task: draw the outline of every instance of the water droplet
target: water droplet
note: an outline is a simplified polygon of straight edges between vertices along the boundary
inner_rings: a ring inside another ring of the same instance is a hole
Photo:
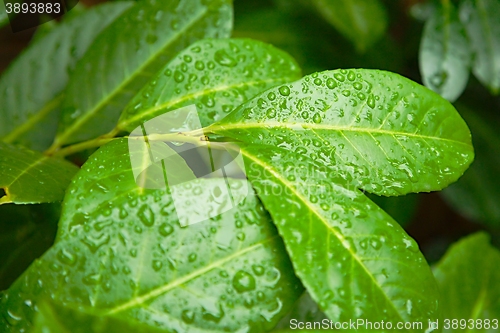
[[[214,60],[219,64],[223,66],[232,67],[236,66],[237,65],[237,61],[233,58],[224,50],[219,50],[215,52],[214,56]]]
[[[335,89],[333,88],[337,87],[337,84],[335,80],[331,78],[328,78],[326,82],[327,87],[330,89]]]
[[[73,266],[76,262],[77,257],[71,252],[67,249],[62,249],[58,252],[57,257],[58,259],[61,263]]]
[[[356,79],[355,73],[353,71],[349,71],[348,76],[348,80],[353,81]]]
[[[195,253],[191,253],[190,255],[189,253],[188,260],[189,262],[193,262],[196,261],[197,257],[197,254]]]
[[[269,118],[273,118],[276,117],[276,109],[272,108],[269,108],[266,113],[266,114]]]
[[[313,122],[317,124],[321,123],[322,119],[319,113],[315,113],[313,117]]]
[[[146,204],[143,204],[139,210],[138,215],[139,218],[145,226],[150,227],[154,225],[155,217],[153,212],[150,207]]]
[[[193,322],[195,318],[195,314],[193,311],[189,310],[184,310],[181,315],[182,320],[186,323],[189,324]]]
[[[371,108],[375,108],[375,99],[373,95],[371,94],[370,94],[367,101],[367,105]]]
[[[344,82],[345,80],[345,79],[344,75],[343,75],[339,73],[335,73],[334,75],[335,79],[341,82]]]
[[[174,79],[177,83],[181,83],[184,79],[184,74],[181,72],[177,70],[174,73]]]
[[[152,264],[152,268],[156,271],[158,271],[162,268],[163,264],[160,260],[153,260]]]
[[[233,278],[232,284],[235,290],[239,293],[247,292],[255,289],[256,283],[254,277],[250,274],[244,271],[241,270],[237,272]]]
[[[256,264],[252,265],[252,271],[253,271],[255,275],[259,276],[263,275],[265,271],[263,267],[264,266],[258,265],[254,265]]]
[[[286,85],[279,87],[279,89],[278,90],[282,96],[289,96],[290,94],[290,88],[287,86]]]

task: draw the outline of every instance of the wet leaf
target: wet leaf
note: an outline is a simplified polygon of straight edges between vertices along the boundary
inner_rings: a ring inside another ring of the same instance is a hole
[[[4,195],[0,195],[0,204],[11,203],[21,204],[34,203],[42,203],[60,201],[63,199],[66,188],[70,184],[71,179],[78,170],[76,166],[64,160],[45,156],[40,153],[24,148],[0,142],[0,189],[3,189]]]
[[[494,94],[500,93],[500,3],[496,0],[465,0],[461,2],[460,12],[460,16],[463,23],[465,25],[470,44],[474,55],[472,66],[473,72],[480,82],[487,87]]]
[[[467,218],[492,226],[500,226],[500,179],[498,175],[500,172],[500,139],[498,136],[498,128],[500,128],[500,117],[495,114],[490,114],[483,112],[480,107],[469,108],[461,105],[457,107],[461,114],[469,125],[472,133],[474,148],[476,153],[476,157],[474,162],[461,178],[454,184],[444,190],[441,194],[455,209]]]
[[[458,325],[456,329],[444,329],[443,332],[460,332],[470,328],[471,323],[469,319],[474,320],[474,325],[470,331],[479,332],[494,332],[498,330],[498,320],[500,316],[500,289],[498,285],[500,278],[500,251],[489,244],[489,236],[481,232],[467,237],[452,245],[445,255],[437,265],[434,271],[441,293],[440,305],[443,312],[443,318],[458,319]],[[460,320],[466,319],[466,328],[460,326]],[[485,327],[487,319],[490,327]]]
[[[0,137],[3,141],[19,143],[36,150],[42,150],[48,147],[54,138],[58,122],[62,97],[62,93],[77,62],[83,55],[96,36],[119,15],[132,5],[128,2],[105,4],[94,7],[78,15],[72,15],[53,28],[34,40],[28,47],[10,66],[2,75],[0,79]]]
[[[429,88],[448,100],[453,102],[461,95],[467,84],[469,76],[469,69],[471,61],[471,53],[469,43],[465,34],[464,28],[459,18],[458,13],[454,6],[450,2],[446,2],[438,10],[434,11],[432,15],[427,21],[425,25],[420,47],[419,56],[419,64],[424,84]]]
[[[388,196],[405,194],[411,192],[427,192],[442,189],[459,178],[474,158],[469,129],[454,107],[447,101],[432,91],[396,74],[381,71],[357,69],[329,71],[313,74],[293,83],[270,89],[243,104],[222,120],[208,127],[206,131],[223,135],[248,143],[274,146],[297,152],[327,166],[348,183],[372,193]]]
[[[207,126],[222,118],[237,106],[248,100],[257,94],[274,86],[295,80],[300,78],[300,69],[292,58],[284,52],[264,43],[247,39],[229,39],[213,40],[207,39],[195,43],[180,53],[168,64],[149,83],[131,102],[123,112],[118,123],[118,129],[130,131],[145,121],[169,111],[174,110],[187,105],[196,104],[202,126]]]
[[[387,28],[387,16],[384,6],[377,0],[359,0],[355,1],[347,0],[313,0],[312,3],[321,15],[343,35],[352,42],[354,43],[358,51],[364,52],[375,42],[381,38]]]
[[[283,239],[296,273],[312,297],[329,318],[335,322],[363,319],[375,322],[392,322],[395,328],[398,322],[412,322],[434,320],[438,317],[438,290],[431,271],[417,245],[393,219],[358,190],[346,187],[338,177],[319,165],[310,163],[308,158],[286,150],[256,145],[240,147],[246,159],[248,175],[259,197],[271,215]],[[420,333],[425,330],[413,330]]]
[[[149,190],[137,186],[132,173],[127,141],[120,139],[107,144],[95,153],[84,166],[72,187],[76,188],[88,169],[93,169],[96,192],[102,181],[111,177],[100,165],[113,167],[114,197],[99,195],[85,199],[96,202],[93,209],[77,208],[73,215],[63,215],[60,226],[69,226],[69,231],[59,233],[55,246],[31,266],[0,300],[0,331],[8,333],[29,329],[35,318],[38,301],[50,297],[63,306],[87,308],[102,315],[177,332],[252,331],[261,332],[271,329],[303,291],[294,274],[280,238],[268,215],[245,180],[226,179],[234,197],[243,199],[230,210],[206,221],[182,227],[176,213],[180,210],[203,206],[206,211],[223,208],[232,202],[214,202],[221,181],[217,178],[201,179],[184,184],[175,194],[168,189]],[[70,188],[66,201],[76,194]]]
[[[139,3],[114,22],[99,36],[79,63],[69,83],[63,106],[63,112],[61,122],[53,148],[66,144],[93,138],[112,130],[116,123],[122,110],[138,91],[169,61],[180,51],[197,40],[210,37],[215,38],[226,37],[230,35],[232,24],[232,8],[230,0],[206,0],[158,1],[150,0]],[[82,85],[87,90],[82,94]]]
[[[31,333],[65,333],[69,332],[76,333],[122,333],[126,332],[141,333],[165,333],[165,330],[132,322],[124,318],[119,318],[111,316],[104,316],[98,313],[64,306],[45,300],[39,306],[39,311],[35,318],[35,323]]]

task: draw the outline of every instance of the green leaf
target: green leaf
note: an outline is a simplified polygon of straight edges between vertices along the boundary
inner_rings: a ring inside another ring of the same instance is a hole
[[[473,159],[473,152],[469,128],[451,104],[432,91],[396,74],[381,71],[357,69],[329,71],[313,74],[293,83],[270,89],[237,108],[222,120],[207,128],[207,132],[221,134],[250,144],[262,144],[284,148],[305,155],[327,166],[354,186],[376,194],[387,195],[398,195],[414,192],[439,190],[454,182],[461,176]]]
[[[313,298],[329,318],[335,322],[362,319],[373,321],[393,322],[394,326],[399,322],[420,321],[426,322],[437,318],[438,292],[431,271],[417,245],[393,219],[358,190],[352,190],[340,185],[343,181],[315,164],[311,164],[308,158],[286,150],[258,145],[240,147],[246,159],[248,176],[265,207],[271,215],[283,239],[297,275]]]
[[[57,222],[60,212],[60,204],[41,204],[39,205],[0,205],[0,254],[0,290],[5,290],[23,273],[34,260],[42,255],[53,243],[57,228]]]
[[[383,36],[387,28],[387,16],[384,6],[377,0],[359,0],[355,1],[349,0],[313,0],[312,3],[323,17],[343,35],[348,39],[355,44],[356,48],[361,52],[365,51]]]
[[[74,309],[66,306],[62,306],[49,301],[42,301],[39,307],[39,311],[36,315],[35,319],[35,323],[31,333],[65,333],[69,332],[76,333],[121,333],[125,332],[144,333],[165,333],[165,330],[128,321],[127,319],[118,318],[111,316],[103,316],[98,313],[89,312],[79,309]]]
[[[132,4],[125,3],[104,4],[90,9],[79,15],[75,15],[59,24],[48,32],[42,37],[36,39],[11,65],[3,74],[0,80],[0,137],[3,141],[19,143],[36,150],[42,150],[48,147],[54,138],[56,132],[62,97],[62,92],[66,85],[77,61],[85,52],[93,40],[106,26]]]
[[[294,60],[284,52],[264,43],[247,39],[230,39],[212,40],[208,39],[196,42],[183,51],[161,70],[159,74],[140,92],[136,96],[127,107],[122,114],[118,124],[118,129],[130,131],[143,122],[164,113],[187,105],[196,104],[202,126],[207,126],[222,118],[237,106],[248,100],[257,94],[274,86],[295,80],[301,77],[299,68]]]
[[[460,16],[462,21],[466,28],[472,50],[474,54],[473,61],[473,73],[483,85],[487,86],[492,93],[496,95],[500,92],[500,3],[496,0],[465,0],[461,3],[460,12]]]
[[[453,102],[461,95],[467,84],[469,76],[469,69],[471,61],[471,54],[468,40],[465,35],[465,31],[454,6],[448,2],[445,2],[442,7],[435,11],[427,21],[425,25],[419,51],[419,65],[423,81],[426,86],[448,100]]]
[[[77,208],[73,215],[63,215],[59,225],[70,226],[69,232],[60,233],[55,246],[33,265],[8,291],[0,301],[0,331],[7,333],[28,330],[33,322],[38,301],[49,297],[63,306],[82,307],[100,314],[139,323],[169,331],[187,332],[244,331],[262,332],[271,329],[301,294],[302,288],[294,274],[280,238],[268,215],[244,179],[227,179],[234,198],[245,198],[230,210],[207,221],[182,227],[176,213],[180,208],[189,209],[203,207],[207,212],[231,204],[213,201],[221,182],[218,178],[202,179],[187,183],[174,193],[172,189],[147,190],[136,185],[134,178],[126,139],[118,139],[104,146],[95,153],[84,166],[68,193],[65,201],[70,201],[76,194],[73,189],[86,182],[87,170],[93,170],[96,187],[84,201],[95,201],[94,209]],[[95,194],[106,190],[99,184],[110,179],[108,169],[113,169],[113,197]]]
[[[24,148],[0,142],[0,189],[4,191],[6,195],[0,196],[0,204],[11,203],[21,204],[34,203],[42,203],[59,201],[63,199],[65,190],[74,175],[78,170],[76,166],[64,160],[45,156],[40,153]]]
[[[481,111],[481,107],[477,106],[472,109],[461,105],[457,108],[469,125],[471,129],[476,155],[475,161],[458,182],[445,189],[441,194],[455,209],[467,218],[493,226],[500,226],[500,179],[497,174],[500,174],[500,138],[498,134],[498,128],[500,128],[500,117],[496,114],[490,114]]]
[[[135,170],[126,170],[123,165],[118,170],[106,166],[120,163],[131,167],[130,156],[131,151],[126,149],[126,145],[120,140],[121,144],[115,143],[116,148],[101,149],[92,155],[89,161],[84,164],[78,174],[78,178],[74,179],[66,191],[70,194],[65,197],[58,231],[58,239],[69,233],[74,224],[81,224],[89,219],[88,213],[96,211],[103,202],[112,202],[117,196],[126,195],[130,192],[141,191],[134,179],[134,175],[130,177],[132,181],[123,182],[124,178]],[[148,151],[141,151],[141,146],[135,146],[134,150],[139,152],[135,158],[143,163],[135,166],[136,174],[140,174],[146,170],[142,175],[146,178],[144,181],[135,180],[139,183],[143,184],[158,183],[162,189],[165,185],[163,172],[158,176],[156,167],[159,163],[150,163],[149,154],[163,150],[172,151],[169,147],[160,142],[149,142]],[[167,171],[175,177],[184,175],[184,178],[190,178],[188,174],[193,172],[179,155],[173,155],[173,160]],[[116,156],[106,156],[112,153]]]
[[[61,122],[53,148],[66,144],[93,138],[112,130],[122,110],[138,91],[169,61],[179,52],[197,40],[208,37],[218,38],[230,36],[232,24],[232,8],[230,0],[181,0],[155,1],[151,0],[139,3],[108,27],[96,40],[76,68],[67,89],[67,94],[63,104],[63,112]],[[85,93],[81,93],[83,86]]]
[[[500,289],[498,283],[500,279],[500,252],[489,244],[489,236],[481,232],[462,239],[451,247],[435,268],[434,273],[440,289],[441,295],[440,305],[443,312],[443,318],[465,320],[470,324],[469,319],[475,320],[482,319],[483,327],[474,326],[468,332],[496,332],[498,328],[498,320],[500,316]],[[492,326],[486,330],[484,324],[487,318],[493,326],[492,320],[496,320],[496,328]],[[464,328],[459,325],[457,329],[444,329],[443,332],[463,332]]]

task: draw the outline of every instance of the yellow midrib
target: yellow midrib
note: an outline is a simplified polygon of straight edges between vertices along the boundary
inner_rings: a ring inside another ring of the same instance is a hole
[[[236,129],[253,129],[251,128],[259,129],[271,127],[284,128],[296,130],[305,130],[309,129],[320,130],[326,130],[342,132],[354,132],[372,134],[380,134],[392,136],[404,136],[430,140],[450,142],[456,144],[464,145],[470,148],[473,146],[469,143],[464,142],[442,137],[397,131],[386,130],[375,128],[351,127],[346,126],[330,125],[306,123],[293,123],[275,122],[277,121],[270,122],[266,121],[260,123],[256,122],[234,123],[225,125],[215,124],[206,128],[207,131],[214,133],[221,131]]]
[[[275,235],[254,244],[242,250],[236,252],[231,255],[214,262],[189,274],[168,283],[161,287],[155,289],[142,296],[136,297],[129,301],[113,308],[108,310],[105,314],[114,314],[135,306],[142,304],[152,298],[157,297],[175,288],[216,268],[238,257],[254,250],[275,239],[279,235]]]

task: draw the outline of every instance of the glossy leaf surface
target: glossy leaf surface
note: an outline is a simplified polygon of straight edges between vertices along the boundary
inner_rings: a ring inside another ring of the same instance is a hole
[[[463,328],[459,326],[455,329],[444,329],[443,332],[458,332],[466,330],[477,332],[497,332],[499,323],[500,311],[500,288],[498,284],[500,280],[500,251],[489,244],[489,236],[484,233],[477,233],[461,240],[452,246],[435,268],[434,273],[438,282],[441,294],[440,302],[443,313],[443,318],[456,319],[466,319],[469,326],[469,319],[476,320],[482,320],[481,327],[475,326]],[[490,319],[490,327],[485,328],[485,319]],[[496,319],[496,324],[491,321]]]
[[[196,104],[202,126],[207,126],[224,117],[237,106],[250,99],[257,94],[274,86],[296,80],[301,77],[300,69],[292,58],[284,52],[264,43],[247,39],[228,39],[212,40],[208,39],[197,42],[190,46],[174,58],[131,102],[121,115],[118,126],[120,130],[130,131],[145,121],[169,111],[192,104]]]
[[[39,38],[33,41],[27,49],[18,57],[2,75],[0,79],[0,137],[3,141],[20,143],[37,150],[42,150],[48,147],[54,138],[58,124],[62,94],[76,63],[83,55],[96,36],[111,22],[131,5],[130,1],[111,4],[105,4],[94,7],[78,15],[72,15]]]
[[[45,156],[40,153],[24,148],[0,142],[0,188],[5,192],[4,196],[0,197],[0,204],[9,203],[40,203],[60,201],[63,199],[66,187],[68,186],[72,178],[78,170],[76,166],[64,160]]]
[[[441,194],[454,208],[466,217],[479,222],[493,226],[500,226],[500,179],[498,175],[500,172],[500,139],[497,132],[500,127],[500,116],[497,114],[490,114],[483,112],[480,107],[469,108],[464,106],[458,106],[458,109],[469,125],[471,129],[476,157],[474,162],[461,178],[454,184],[444,190]]]
[[[410,238],[396,222],[358,190],[351,190],[336,183],[335,175],[322,170],[320,166],[309,163],[307,158],[295,153],[273,147],[246,146],[240,148],[246,159],[248,176],[282,236],[296,273],[312,297],[332,321],[346,321],[364,318],[373,321],[397,322],[418,321],[426,322],[437,317],[437,287],[429,267],[414,240]]]
[[[448,2],[435,11],[427,21],[424,28],[419,54],[419,65],[423,81],[426,86],[448,100],[453,102],[458,98],[466,87],[469,76],[469,70],[471,59],[471,54],[469,45],[464,28],[459,18],[458,12],[453,5]]]
[[[9,290],[1,300],[0,332],[14,332],[29,328],[33,322],[37,300],[50,297],[64,306],[82,306],[102,314],[137,322],[169,331],[189,332],[238,331],[247,330],[264,331],[273,327],[283,313],[287,311],[303,291],[292,270],[281,240],[267,213],[252,192],[235,208],[210,220],[181,228],[176,213],[179,207],[168,190],[147,190],[137,186],[132,173],[127,141],[123,139],[108,143],[90,158],[68,192],[67,202],[76,194],[73,190],[82,180],[86,170],[95,172],[95,188],[85,200],[96,202],[95,209],[85,210],[77,207],[75,214],[63,216],[60,225],[70,227],[69,232],[60,233],[56,245],[31,267]],[[220,208],[221,203],[206,200],[206,193],[216,193],[219,182],[214,179],[201,179],[183,186],[183,205],[190,207],[203,205],[208,210]],[[113,197],[96,194],[104,189],[100,181],[111,178],[101,165],[113,166]],[[246,180],[227,180],[234,194],[244,191]]]
[[[329,71],[313,74],[293,83],[274,88],[255,97],[235,110],[225,118],[209,127],[207,131],[227,136],[248,143],[276,146],[305,155],[329,167],[348,182],[369,192],[384,195],[398,195],[414,192],[440,190],[456,180],[461,176],[473,159],[473,151],[469,129],[466,124],[450,103],[432,91],[396,74],[381,71],[360,69]]]
[[[132,322],[128,320],[110,316],[104,316],[98,313],[88,312],[81,309],[76,309],[65,306],[58,305],[46,300],[39,305],[39,311],[35,318],[35,323],[31,333],[65,333],[69,332],[76,333],[122,333],[126,332],[141,333],[165,333],[165,330]]]
[[[500,3],[496,0],[465,0],[461,3],[460,12],[461,19],[465,26],[471,47],[474,54],[473,69],[474,74],[482,84],[486,86],[494,94],[500,93]]]
[[[77,67],[68,87],[67,94],[63,104],[62,122],[55,142],[55,146],[94,138],[111,130],[115,126],[121,111],[137,92],[170,60],[179,52],[197,40],[210,37],[215,38],[226,37],[230,35],[232,24],[232,8],[230,0],[207,0],[157,1],[151,0],[139,3],[112,24],[97,39]],[[82,87],[86,88],[82,95]]]
[[[354,43],[357,49],[363,52],[381,37],[384,33],[387,27],[387,17],[384,6],[377,0],[359,0],[355,1],[347,0],[313,0],[312,3],[317,9],[319,13],[343,35]]]

